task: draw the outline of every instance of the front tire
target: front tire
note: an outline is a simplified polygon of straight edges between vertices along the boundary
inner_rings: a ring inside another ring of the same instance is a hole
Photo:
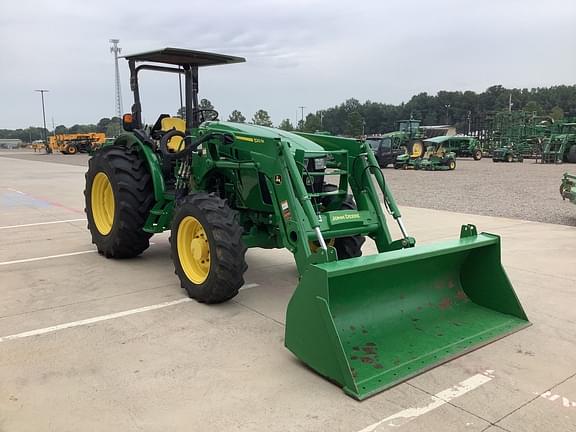
[[[140,155],[137,149],[118,146],[109,146],[94,155],[89,161],[89,167],[86,174],[85,203],[85,211],[87,215],[88,227],[92,236],[92,241],[96,246],[99,253],[109,258],[129,258],[137,256],[149,247],[149,240],[152,234],[142,231],[154,201],[152,180],[148,172],[145,161]]]
[[[224,200],[213,194],[201,193],[194,193],[183,199],[174,212],[170,242],[175,271],[183,287],[191,298],[204,303],[220,303],[233,298],[244,283],[243,275],[247,268],[245,260],[246,248],[242,240],[242,229],[237,220],[237,213],[230,208]]]
[[[576,163],[576,144],[573,144],[570,148],[566,157],[567,162],[572,163]]]
[[[336,248],[339,261],[340,260],[362,256],[362,252],[361,248],[365,241],[365,237],[361,235],[356,235],[352,236],[335,238],[334,247]],[[342,203],[339,210],[356,210],[357,208],[352,195],[347,195],[346,199]],[[338,186],[331,184],[325,184],[323,188],[324,192],[332,192],[338,190]],[[329,198],[322,204],[325,206],[329,206]]]
[[[482,159],[482,154],[481,150],[477,149],[476,149],[473,154],[473,159],[477,161],[478,161]]]

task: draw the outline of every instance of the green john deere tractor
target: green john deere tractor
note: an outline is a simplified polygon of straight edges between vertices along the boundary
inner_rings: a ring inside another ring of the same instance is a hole
[[[576,163],[576,123],[572,122],[562,122],[554,127],[553,131],[549,137],[544,138],[543,142],[542,161],[544,163],[561,163],[565,162]]]
[[[433,367],[530,325],[500,262],[500,238],[494,234],[478,233],[473,225],[462,225],[460,239],[417,247],[402,223],[401,215],[368,143],[324,134],[295,134],[268,127],[217,121],[217,112],[198,108],[198,72],[200,67],[244,62],[244,58],[169,48],[127,57],[134,97],[133,112],[122,117],[125,132],[90,158],[85,193],[88,225],[99,252],[107,258],[131,258],[147,250],[151,235],[170,229],[172,256],[178,278],[190,297],[205,303],[219,303],[233,298],[244,282],[246,248],[288,248],[294,255],[300,279],[287,308],[285,338],[286,347],[311,368],[344,388],[346,393],[360,400]],[[138,76],[146,70],[184,75],[186,120],[164,114],[150,127],[142,123]],[[386,225],[385,211],[398,223],[403,237],[394,241]],[[363,258],[361,248],[367,236],[374,241],[379,253]],[[338,178],[334,185],[325,183],[327,175]]]
[[[572,203],[576,204],[576,175],[572,175],[565,173],[562,180],[560,187],[560,193],[563,199],[564,200],[568,199]]]

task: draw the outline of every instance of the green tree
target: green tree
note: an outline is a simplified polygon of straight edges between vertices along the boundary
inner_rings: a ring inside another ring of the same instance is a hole
[[[108,124],[106,129],[105,132],[107,137],[116,137],[122,133],[121,119],[117,117],[113,117]]]
[[[564,113],[563,109],[559,106],[556,106],[551,110],[550,115],[555,121],[563,119],[564,115]]]
[[[241,123],[245,123],[246,119],[244,115],[238,110],[233,110],[228,119],[229,122]]]
[[[540,106],[536,101],[532,100],[525,105],[524,110],[528,112],[536,112],[534,113],[540,114],[542,110]]]
[[[214,110],[214,106],[213,105],[208,99],[204,98],[200,100],[199,105],[199,109],[204,110]]]
[[[253,124],[262,126],[266,126],[270,127],[273,125],[269,115],[267,111],[260,109],[254,115],[252,119]]]
[[[210,100],[204,98],[199,101],[199,105],[198,106],[200,110],[214,110],[214,107]],[[177,110],[176,116],[182,118],[182,119],[186,119],[186,108],[187,107],[183,106]]]
[[[68,129],[63,125],[59,125],[55,127],[55,133],[58,134],[64,134],[68,133]]]
[[[286,119],[282,120],[278,127],[280,129],[287,131],[293,131],[294,129],[294,128],[291,122],[287,117]]]
[[[106,132],[107,129],[111,121],[111,119],[109,118],[103,118],[99,120],[96,126],[97,126],[97,132]]]
[[[364,121],[361,115],[358,111],[354,111],[349,114],[347,118],[346,125],[345,134],[354,137],[361,135],[363,131],[363,123]]]
[[[353,111],[348,114],[345,125],[345,134],[351,136],[358,136],[362,134],[363,124],[363,119],[361,114],[357,111]]]
[[[304,131],[309,132],[315,132],[320,130],[321,128],[320,118],[319,115],[314,114],[310,113],[306,117],[304,125]]]

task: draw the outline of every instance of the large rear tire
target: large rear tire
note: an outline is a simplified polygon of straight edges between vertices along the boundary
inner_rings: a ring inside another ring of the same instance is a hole
[[[137,256],[149,247],[149,240],[152,234],[143,231],[144,225],[154,202],[152,180],[146,166],[146,161],[141,157],[137,148],[129,148],[118,146],[111,146],[103,149],[95,154],[89,161],[89,167],[86,174],[85,201],[85,211],[87,215],[88,227],[92,236],[92,241],[96,246],[99,253],[109,258],[129,258]]]
[[[174,212],[170,242],[175,271],[181,282],[181,286],[185,289],[190,297],[204,303],[220,303],[233,298],[244,283],[243,275],[248,268],[245,261],[246,247],[242,240],[242,229],[237,220],[237,213],[230,208],[224,200],[215,195],[206,193],[194,193],[183,199]]]
[[[572,163],[576,163],[576,144],[573,144],[568,151],[566,159],[567,159],[567,162]]]
[[[411,156],[411,158],[419,158],[423,156],[426,151],[426,148],[422,140],[417,140],[410,142],[408,145],[408,152]]]

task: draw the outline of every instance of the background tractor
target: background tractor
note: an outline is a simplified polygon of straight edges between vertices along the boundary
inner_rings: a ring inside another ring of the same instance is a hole
[[[560,163],[567,162],[576,163],[576,123],[570,122],[556,124],[550,137],[543,138],[542,163]]]
[[[66,154],[89,153],[95,148],[102,145],[106,141],[106,137],[104,133],[81,133],[77,134],[57,134],[49,137],[49,144],[51,149]]]
[[[397,206],[369,145],[358,140],[319,134],[293,133],[262,126],[218,121],[218,112],[198,108],[198,74],[200,67],[244,62],[244,58],[170,48],[127,56],[134,102],[131,113],[122,116],[125,133],[93,154],[87,171],[85,194],[88,227],[99,252],[107,258],[131,258],[145,251],[153,234],[171,230],[170,245],[176,274],[189,296],[203,303],[219,303],[234,297],[244,282],[246,248],[285,248],[293,253],[300,280],[287,307],[285,345],[305,364],[342,387],[348,395],[362,399],[460,355],[530,325],[501,264],[499,236],[477,232],[473,225],[463,225],[458,240],[416,247],[414,238],[408,235]],[[143,125],[138,76],[147,71],[183,74],[185,87],[185,120],[162,113],[152,126]],[[362,245],[367,237],[374,241],[378,254],[362,257]],[[393,240],[385,216],[398,223],[401,237]],[[326,176],[338,180],[327,185]]]
[[[572,175],[565,173],[562,180],[560,187],[560,194],[564,200],[568,199],[572,203],[576,204],[576,175]]]
[[[398,130],[384,134],[381,138],[387,138],[391,140],[391,148],[405,148],[408,153],[414,158],[417,158],[422,156],[425,150],[424,145],[422,141],[425,136],[421,127],[421,121],[419,120],[409,119],[411,120],[404,120],[398,121]]]

